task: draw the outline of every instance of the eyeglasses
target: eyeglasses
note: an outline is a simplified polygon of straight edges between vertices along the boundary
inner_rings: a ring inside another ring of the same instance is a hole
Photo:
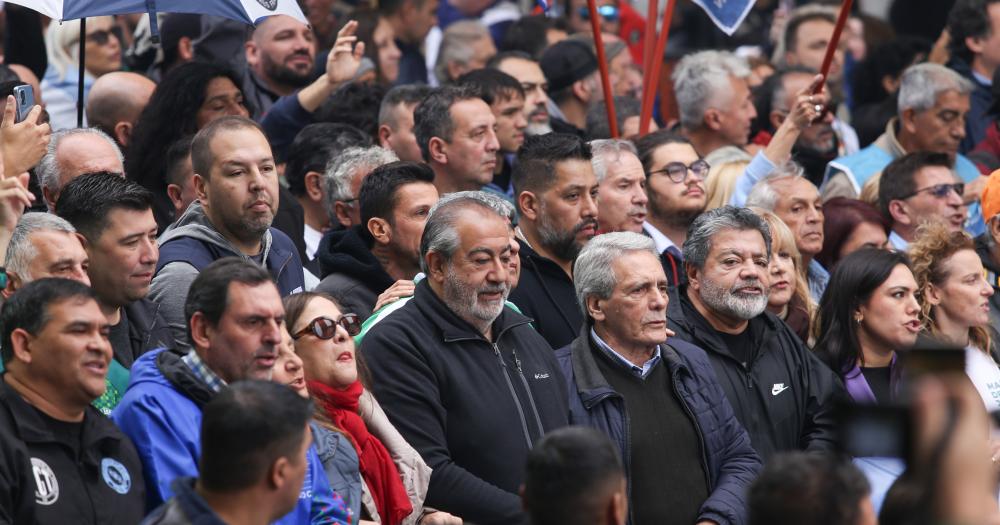
[[[323,316],[315,318],[305,327],[292,336],[293,340],[297,340],[305,335],[310,333],[320,339],[327,340],[333,338],[336,334],[336,328],[338,324],[345,329],[349,336],[355,336],[359,334],[361,330],[361,322],[357,314],[349,313],[342,315],[336,320]]]
[[[604,19],[609,22],[614,22],[618,20],[619,16],[619,11],[617,6],[611,5],[603,5],[598,7],[597,8],[597,13]],[[590,13],[588,7],[581,7],[579,10],[580,17],[584,20],[590,20]]]
[[[86,39],[100,46],[108,44],[112,36],[116,36],[114,32],[110,30],[100,30],[86,35]]]
[[[651,176],[658,173],[665,173],[673,183],[679,183],[686,181],[688,170],[697,178],[704,179],[707,175],[710,169],[710,165],[706,161],[699,159],[688,165],[678,162],[670,162],[663,169],[652,171],[647,173],[647,177]]]
[[[916,190],[912,193],[900,199],[903,200],[913,197],[923,192],[927,192],[937,198],[946,198],[953,191],[960,197],[964,194],[965,183],[954,183],[952,184],[940,184]]]

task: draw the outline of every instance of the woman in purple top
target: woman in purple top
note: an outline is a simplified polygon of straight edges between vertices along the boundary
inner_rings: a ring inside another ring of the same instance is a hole
[[[895,398],[897,381],[900,371],[895,365],[897,351],[912,348],[921,330],[920,306],[915,296],[917,287],[908,257],[902,253],[868,248],[856,251],[843,258],[834,271],[819,306],[816,352],[844,381],[847,391],[856,403],[884,404]]]

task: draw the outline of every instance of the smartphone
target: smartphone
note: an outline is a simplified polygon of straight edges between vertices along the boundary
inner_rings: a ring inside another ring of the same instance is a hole
[[[868,405],[840,402],[835,405],[834,412],[837,423],[837,442],[839,450],[854,457],[887,457],[908,459],[911,452],[911,437],[912,427],[909,409],[900,405]]]
[[[20,85],[13,88],[13,94],[15,98],[16,108],[16,117],[15,122],[21,122],[26,118],[28,114],[35,105],[35,101],[33,93],[33,88],[29,85]]]

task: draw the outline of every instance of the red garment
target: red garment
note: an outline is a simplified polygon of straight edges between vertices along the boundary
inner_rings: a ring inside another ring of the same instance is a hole
[[[634,62],[643,66],[644,39],[646,22],[646,18],[633,8],[627,0],[620,0],[618,5],[619,9],[619,36],[626,44]]]
[[[993,171],[1000,168],[1000,131],[995,123],[988,126],[985,138],[978,144],[968,156],[972,160],[974,161],[982,174],[989,175]]]
[[[413,510],[399,473],[387,449],[376,437],[370,434],[364,422],[358,413],[360,397],[364,388],[358,380],[345,390],[338,390],[316,381],[309,381],[307,385],[333,423],[351,437],[359,458],[360,472],[369,488],[383,524],[388,525],[399,525]]]

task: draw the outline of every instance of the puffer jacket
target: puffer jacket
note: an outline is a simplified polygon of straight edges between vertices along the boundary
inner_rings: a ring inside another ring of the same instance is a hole
[[[703,468],[708,477],[710,494],[701,507],[698,520],[710,520],[722,525],[736,525],[747,523],[746,491],[761,469],[761,459],[751,446],[749,435],[738,421],[717,380],[712,366],[703,350],[678,339],[673,339],[660,347],[664,362],[669,369],[676,394],[686,409],[701,437],[703,454]],[[583,333],[570,345],[555,352],[560,368],[567,381],[570,418],[570,424],[594,427],[608,435],[620,450],[628,480],[630,451],[627,437],[628,417],[623,398],[611,386],[602,374],[592,352],[599,351],[590,335],[590,327],[585,327]]]

